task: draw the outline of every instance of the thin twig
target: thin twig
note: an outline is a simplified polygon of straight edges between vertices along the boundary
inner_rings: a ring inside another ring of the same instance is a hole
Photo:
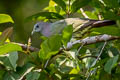
[[[30,73],[32,69],[33,71],[34,67],[29,67],[31,68],[28,68],[26,72],[20,77],[21,78],[16,80],[23,80],[23,79],[27,73],[28,75],[29,71]]]
[[[68,3],[68,9],[67,16],[69,19],[70,11],[70,4],[71,0],[69,0]]]
[[[86,14],[82,8],[80,8],[80,10],[82,14],[85,18],[89,18]]]
[[[98,19],[101,20],[102,20],[102,16],[99,14],[98,15]]]
[[[106,40],[101,50],[100,51],[99,55],[98,56],[91,66],[92,67],[96,64],[100,57],[107,43]],[[97,68],[93,69],[95,70],[90,71],[90,73],[89,73],[87,78],[85,79],[88,80],[90,76],[94,73]]]
[[[78,50],[76,54],[78,56],[79,53],[81,49],[84,45],[86,43],[81,44],[81,45]]]
[[[93,63],[91,66],[92,68],[94,66],[99,59],[107,43],[106,40],[105,42],[97,58]]]
[[[51,59],[48,59],[45,64],[44,67],[45,68],[46,68],[50,60]]]
[[[97,57],[98,56],[94,56],[90,55],[91,56],[84,56],[82,57],[78,56],[78,59],[81,60],[85,58],[91,57],[96,59]]]

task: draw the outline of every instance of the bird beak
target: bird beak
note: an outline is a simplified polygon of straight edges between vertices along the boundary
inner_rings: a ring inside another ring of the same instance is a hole
[[[32,36],[34,33],[34,29],[31,33]]]

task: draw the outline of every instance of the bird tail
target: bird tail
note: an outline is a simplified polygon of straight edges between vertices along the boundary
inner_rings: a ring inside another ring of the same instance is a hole
[[[81,31],[90,26],[90,28],[98,28],[99,27],[112,25],[116,24],[116,22],[112,20],[91,20],[87,23],[86,23],[79,28],[80,29],[76,31]]]
[[[79,34],[78,36],[80,37],[80,35],[83,36],[87,31],[88,33],[88,29],[89,30],[92,28],[98,28],[103,26],[107,26],[116,24],[116,22],[112,20],[89,20],[89,22],[84,24],[85,25],[82,25],[79,29],[74,32],[75,33]],[[76,34],[75,35],[76,38]]]
[[[112,20],[100,20],[102,21],[97,21],[91,25],[93,26],[91,27],[100,27],[105,26],[112,25],[116,24],[116,22]]]

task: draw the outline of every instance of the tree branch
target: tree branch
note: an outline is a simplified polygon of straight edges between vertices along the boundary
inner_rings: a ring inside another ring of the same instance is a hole
[[[16,44],[17,44],[22,47],[22,49],[26,51],[28,48],[29,47],[25,44],[17,43],[13,42]],[[38,51],[39,51],[39,49],[35,47],[30,46],[29,49],[29,51],[33,52]]]
[[[99,42],[110,41],[111,40],[120,39],[120,37],[116,36],[113,36],[105,34],[103,35],[96,36],[90,37],[89,37],[79,40],[73,42],[69,42],[67,46],[67,49],[65,50],[70,50],[68,49],[72,48],[73,45],[78,44],[85,44],[83,45],[93,44]],[[27,44],[15,43],[15,42],[13,43],[17,44],[21,46],[23,50],[27,50],[28,47]],[[41,49],[31,46],[29,48],[29,51],[33,52],[38,51]],[[63,49],[60,49],[59,53],[61,53]]]
[[[105,34],[103,35],[101,35],[90,37],[85,38],[81,40],[77,40],[73,42],[69,42],[67,46],[67,50],[68,49],[72,48],[73,45],[78,44],[85,44],[83,45],[93,44],[99,42],[109,41],[112,40],[116,39],[120,39],[120,37],[116,36],[113,36]]]

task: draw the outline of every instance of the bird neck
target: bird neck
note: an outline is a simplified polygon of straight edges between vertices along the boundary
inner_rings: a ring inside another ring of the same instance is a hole
[[[42,32],[41,30],[42,35],[47,37],[51,36],[50,27],[51,23],[46,23],[42,25]]]

